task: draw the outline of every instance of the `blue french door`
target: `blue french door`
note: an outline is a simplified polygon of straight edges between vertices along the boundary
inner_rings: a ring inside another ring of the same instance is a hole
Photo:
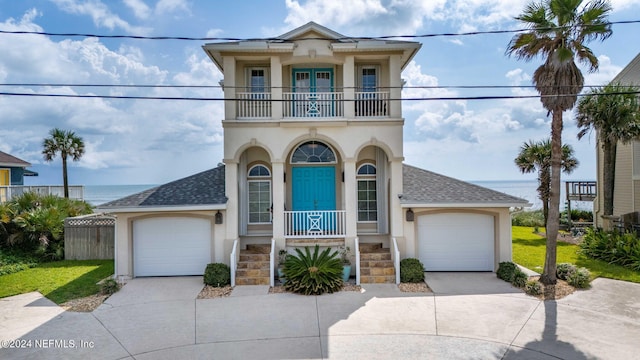
[[[292,203],[294,211],[317,210],[335,210],[335,166],[314,166],[312,167],[293,167]]]
[[[333,89],[333,69],[326,68],[320,69],[293,69],[293,92],[301,94],[295,96],[295,100],[293,104],[293,112],[296,117],[324,117],[333,115],[334,105],[332,97]]]

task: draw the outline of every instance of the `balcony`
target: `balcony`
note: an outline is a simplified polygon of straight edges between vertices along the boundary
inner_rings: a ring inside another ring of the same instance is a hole
[[[333,238],[346,237],[346,211],[342,210],[315,210],[311,211],[284,211],[285,229],[285,238],[296,238],[301,239],[305,238],[310,239]]]
[[[272,105],[274,101],[282,101],[282,118],[290,119],[307,118],[345,118],[345,107],[354,106],[355,117],[389,117],[389,108],[390,96],[389,92],[355,92],[353,100],[345,99],[344,92],[284,92],[281,100],[273,99],[272,93],[252,93],[245,92],[236,94],[237,99],[237,119],[272,119],[274,115]]]
[[[64,187],[60,185],[49,186],[45,185],[33,186],[11,185],[13,186],[0,186],[0,203],[6,202],[17,196],[21,195],[24,193],[31,192],[43,195],[56,195],[60,197],[64,197]],[[84,186],[69,186],[69,199],[84,200]]]

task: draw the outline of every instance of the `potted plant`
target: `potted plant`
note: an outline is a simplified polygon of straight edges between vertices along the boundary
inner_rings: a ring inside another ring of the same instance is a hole
[[[340,255],[343,266],[343,275],[342,273],[343,282],[347,282],[349,279],[351,271],[351,263],[350,259],[351,255],[350,248],[347,246],[341,246],[338,251]]]
[[[288,255],[288,253],[286,249],[280,249],[278,253],[278,265],[277,269],[278,277],[283,284],[284,284],[286,280],[283,273],[284,264],[286,259]]]

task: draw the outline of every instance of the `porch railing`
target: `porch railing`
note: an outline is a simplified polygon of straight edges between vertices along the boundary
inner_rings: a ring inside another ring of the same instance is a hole
[[[282,101],[283,118],[323,118],[344,117],[345,106],[355,106],[355,117],[389,117],[390,92],[375,91],[373,92],[355,92],[355,99],[345,100],[343,92],[284,92],[281,99],[273,99],[272,94],[267,92],[262,93],[242,92],[236,94],[237,101],[237,118],[242,119],[269,119],[273,117],[272,108],[273,101]]]
[[[21,195],[24,193],[31,192],[43,195],[56,195],[62,197],[64,196],[64,187],[59,185],[51,186],[44,185],[38,186],[10,185],[12,186],[0,186],[0,203],[11,200],[13,197]],[[69,198],[79,200],[84,200],[84,186],[69,186]]]
[[[355,276],[356,274],[356,285],[360,285],[360,276],[361,278],[360,271],[360,257],[359,242],[359,238],[356,237],[354,243],[355,253],[356,271]]]
[[[344,94],[340,92],[317,92],[313,93],[295,92],[283,93],[283,117],[287,118],[326,117],[340,117],[344,115]]]
[[[270,258],[270,286],[273,287],[275,286],[275,268],[276,262],[275,247],[276,241],[272,237],[271,241]]]
[[[235,239],[233,244],[232,249],[230,256],[230,275],[231,287],[235,287],[237,266],[239,261],[239,239]]]
[[[312,211],[285,211],[285,237],[290,238],[327,238],[344,237],[346,234],[346,211],[342,210],[314,210]]]
[[[237,93],[237,114],[238,118],[269,118],[272,116],[271,109],[272,109],[271,102],[271,93]]]
[[[395,280],[396,284],[400,284],[400,254],[398,244],[396,238],[392,238],[392,251],[391,251],[394,264],[395,272]]]

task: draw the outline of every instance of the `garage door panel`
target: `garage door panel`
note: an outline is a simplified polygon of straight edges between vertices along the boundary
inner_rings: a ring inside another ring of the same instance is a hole
[[[494,218],[489,215],[470,213],[438,213],[440,214],[423,215],[418,218],[418,251],[420,260],[425,266],[425,270],[432,271],[493,271],[494,265]]]
[[[134,259],[134,276],[169,276],[192,275],[202,275],[207,264],[211,262],[211,224],[209,219],[181,217],[164,217],[135,220],[133,227]]]

